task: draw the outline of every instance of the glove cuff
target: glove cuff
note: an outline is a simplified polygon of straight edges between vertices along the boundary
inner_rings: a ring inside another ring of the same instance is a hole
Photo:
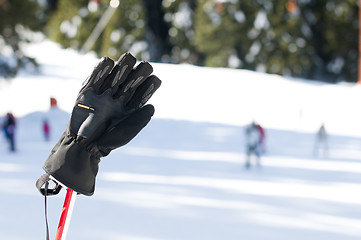
[[[44,171],[49,174],[66,186],[79,193],[89,196],[93,195],[95,187],[95,180],[98,170],[99,159],[94,155],[78,144],[74,137],[64,132],[46,160],[43,166]]]

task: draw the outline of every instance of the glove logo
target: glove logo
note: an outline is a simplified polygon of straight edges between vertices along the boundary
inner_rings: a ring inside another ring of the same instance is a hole
[[[95,109],[91,107],[81,104],[77,104],[78,107],[84,108],[90,110],[95,111]]]

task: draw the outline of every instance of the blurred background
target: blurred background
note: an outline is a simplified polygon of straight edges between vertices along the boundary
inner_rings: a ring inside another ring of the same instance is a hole
[[[65,48],[72,48],[84,52],[93,51],[99,56],[107,55],[116,58],[125,51],[130,51],[138,57],[152,62],[175,63],[188,63],[201,66],[239,68],[269,73],[333,82],[344,81],[357,82],[358,48],[358,2],[354,0],[241,0],[121,0],[76,0],[0,0],[0,15],[2,20],[0,24],[0,72],[2,76],[14,76],[19,68],[29,64],[36,65],[36,60],[28,57],[22,52],[21,43],[25,41],[31,41],[28,30],[41,32],[47,37],[59,43]]]
[[[115,59],[128,50],[139,59],[150,61],[162,85],[150,100],[157,110],[151,122],[126,146],[113,152],[101,161],[95,193],[92,197],[78,196],[67,239],[110,240],[240,240],[290,240],[361,240],[361,129],[359,61],[359,2],[354,0],[70,0],[0,0],[0,194],[0,240],[45,240],[44,199],[35,188],[35,182],[44,172],[41,166],[66,126],[81,84],[101,57],[105,55]],[[51,240],[55,233],[65,195],[63,191],[48,201],[48,216]]]

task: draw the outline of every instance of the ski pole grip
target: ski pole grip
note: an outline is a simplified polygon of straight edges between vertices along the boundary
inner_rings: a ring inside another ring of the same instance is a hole
[[[49,174],[43,174],[36,182],[36,186],[39,192],[44,196],[50,196],[57,195],[60,191],[62,187],[60,184],[52,180]],[[51,180],[55,183],[55,184],[54,188],[47,188],[41,187],[50,181]]]

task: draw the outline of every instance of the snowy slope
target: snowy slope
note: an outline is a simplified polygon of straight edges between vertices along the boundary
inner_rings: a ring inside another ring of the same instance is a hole
[[[357,127],[361,117],[357,108],[361,91],[359,86],[337,85],[283,78],[279,76],[240,70],[202,68],[186,65],[154,64],[154,73],[164,81],[162,86],[151,101],[156,106],[156,116],[144,130],[127,146],[113,152],[101,162],[95,194],[91,197],[78,196],[67,239],[183,240],[216,239],[238,240],[281,239],[343,239],[361,239],[361,184],[361,130]],[[0,83],[0,115],[12,110],[19,118],[17,141],[18,152],[14,154],[8,152],[5,140],[0,137],[0,239],[45,239],[44,200],[35,188],[35,181],[43,173],[42,164],[65,127],[76,95],[83,81],[98,60],[91,55],[82,56],[70,50],[62,50],[52,43],[45,41],[29,47],[28,51],[37,56],[41,64],[41,72],[37,74],[23,73],[11,83]],[[254,119],[266,127],[267,139],[266,153],[262,158],[262,169],[254,167],[249,171],[244,170],[244,126]],[[328,157],[317,157],[313,155],[315,132],[323,121],[331,135],[329,140],[330,150]],[[53,240],[64,196],[64,190],[60,196],[50,198],[48,208],[51,234]],[[44,141],[41,132],[41,121],[45,118],[49,119],[52,131],[51,142]],[[60,109],[49,109],[49,96],[57,97]]]
[[[356,85],[340,84],[336,85],[313,81],[313,82],[296,79],[291,80],[277,75],[272,75],[244,70],[199,67],[186,65],[153,64],[155,74],[163,81],[162,86],[157,93],[151,100],[157,107],[156,118],[176,119],[237,125],[245,125],[254,119],[268,128],[295,130],[313,132],[318,129],[321,123],[325,123],[328,131],[341,135],[361,136],[361,129],[357,126],[361,119],[361,112],[357,110],[359,106],[361,93],[361,86]],[[16,80],[9,83],[0,82],[0,114],[4,115],[8,111],[12,111],[19,116],[39,110],[47,111],[50,97],[58,98],[60,108],[68,112],[72,109],[73,103],[83,81],[98,61],[92,54],[80,55],[74,51],[61,49],[48,40],[39,44],[29,46],[28,51],[30,55],[36,56],[41,65],[40,73],[31,75],[27,73],[21,74]]]

